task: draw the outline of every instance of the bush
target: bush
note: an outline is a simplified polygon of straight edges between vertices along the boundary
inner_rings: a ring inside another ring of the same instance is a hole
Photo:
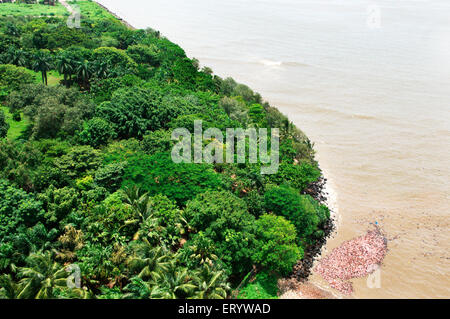
[[[269,180],[278,184],[287,184],[291,187],[299,190],[299,192],[303,192],[308,186],[317,181],[321,174],[319,169],[312,165],[307,163],[296,164],[292,164],[288,162],[282,162],[279,167],[277,174],[270,175]]]
[[[142,45],[132,45],[127,48],[126,53],[136,62],[140,64],[146,64],[157,67],[158,66],[160,62],[159,53],[157,47],[153,45],[152,46]]]
[[[8,65],[0,65],[0,87],[6,87],[8,92],[20,89],[23,85],[30,84],[34,82],[34,77],[31,72],[26,69],[22,67],[18,67],[14,65],[6,64]]]
[[[256,275],[253,281],[242,288],[239,293],[238,299],[277,299],[277,293],[278,289],[277,285],[278,277],[274,275],[263,272]]]
[[[142,144],[142,148],[145,153],[152,155],[157,153],[170,152],[174,144],[171,138],[171,131],[167,130],[156,130],[158,131],[150,132],[143,137]]]
[[[150,131],[166,128],[168,123],[179,115],[183,110],[174,106],[175,105],[161,103],[161,93],[153,89],[145,89],[133,87],[134,88],[123,88],[116,91],[113,95],[111,102],[105,102],[100,105],[97,110],[98,116],[106,119],[112,123],[114,123],[119,137],[123,138],[136,137],[141,137]]]

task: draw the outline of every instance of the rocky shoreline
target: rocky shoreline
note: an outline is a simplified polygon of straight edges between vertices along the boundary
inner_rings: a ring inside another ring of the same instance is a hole
[[[294,267],[291,275],[291,279],[295,279],[300,282],[306,282],[311,273],[315,259],[321,255],[322,248],[326,243],[328,239],[335,229],[335,221],[333,217],[331,217],[325,224],[321,226],[321,230],[324,232],[324,236],[316,241],[314,244],[307,247],[304,252],[304,258],[297,263]],[[324,205],[327,205],[328,198],[329,194],[325,192],[325,186],[328,180],[322,175],[317,182],[313,183],[304,193],[310,195]],[[330,206],[330,213],[332,213]]]

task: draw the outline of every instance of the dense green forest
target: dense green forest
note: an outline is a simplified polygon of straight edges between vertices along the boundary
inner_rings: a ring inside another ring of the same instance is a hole
[[[277,298],[277,278],[290,275],[293,267],[309,247],[324,237],[323,227],[330,218],[328,209],[314,198],[317,194],[310,189],[321,177],[311,142],[282,114],[245,85],[217,76],[207,67],[200,68],[197,60],[188,58],[183,49],[152,29],[132,30],[93,2],[78,1],[82,10],[81,28],[70,28],[66,26],[67,15],[61,4],[44,4],[0,3],[0,298]],[[171,138],[172,129],[180,127],[192,128],[194,120],[203,120],[203,128],[280,128],[280,165],[277,174],[260,175],[261,163],[223,164],[175,164],[169,155],[175,142]],[[79,288],[68,287],[69,265],[79,266],[81,284]],[[25,10],[36,15],[20,14]]]

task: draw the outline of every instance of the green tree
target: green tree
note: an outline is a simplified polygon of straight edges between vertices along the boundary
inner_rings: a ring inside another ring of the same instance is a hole
[[[265,199],[265,206],[268,211],[284,217],[294,225],[300,238],[306,240],[313,234],[320,222],[320,219],[315,209],[312,205],[308,197],[300,194],[297,190],[287,187],[273,187],[265,193],[264,197]]]
[[[229,291],[231,290],[230,284],[226,282],[227,278],[223,270],[218,270],[213,266],[208,265],[210,264],[203,264],[201,268],[197,272],[194,278],[193,282],[196,287],[193,298],[200,299],[226,299]]]
[[[166,195],[170,199],[176,201],[178,205],[182,206],[189,200],[193,198],[198,194],[210,190],[214,190],[219,188],[221,184],[220,176],[214,172],[212,165],[208,164],[181,163],[177,164],[172,161],[170,154],[162,153],[151,156],[145,154],[138,153],[127,159],[128,164],[125,169],[123,186],[127,186],[134,184],[140,187],[151,195],[162,194]]]
[[[82,143],[90,145],[94,147],[99,147],[99,146],[107,144],[108,140],[115,137],[115,132],[113,128],[109,122],[99,117],[95,117],[85,122],[84,128],[79,134],[80,139]]]
[[[155,247],[150,244],[146,238],[133,246],[134,254],[129,258],[128,263],[130,270],[140,278],[144,280],[150,280],[154,282],[161,278],[161,275],[168,270],[170,256],[168,252],[163,249],[163,247]]]
[[[42,76],[42,83],[46,85],[48,84],[47,77],[47,72],[51,70],[53,66],[52,65],[52,58],[50,54],[46,51],[44,50],[40,50],[34,55],[33,59],[32,68],[37,72],[41,72]]]
[[[0,138],[2,138],[6,137],[10,126],[8,122],[6,120],[5,115],[3,111],[4,110],[0,110]]]
[[[153,298],[160,299],[176,299],[189,297],[193,291],[196,287],[193,282],[192,278],[194,274],[190,274],[189,269],[179,266],[174,263],[170,263],[167,271],[163,273],[161,279],[158,280],[155,286],[153,293]]]
[[[63,74],[64,78],[64,84],[67,87],[71,86],[70,85],[69,79],[74,72],[73,63],[71,59],[66,55],[66,54],[62,53],[57,56],[56,64],[56,68],[60,74]]]
[[[32,253],[27,259],[27,266],[19,268],[18,275],[22,279],[20,280],[21,290],[17,297],[20,299],[50,299],[54,298],[54,288],[63,288],[67,287],[67,282],[68,272],[59,264],[53,261],[49,252],[44,253]]]
[[[254,217],[247,212],[247,208],[244,201],[238,198],[229,192],[221,191],[209,191],[199,195],[188,203],[185,210],[185,215],[194,229],[201,233],[194,235],[193,240],[198,236],[205,236],[211,239],[214,246],[211,251],[216,255],[220,257],[227,267],[230,273],[237,274],[248,272],[252,265],[251,256],[253,253],[255,241]]]
[[[267,273],[275,272],[281,275],[287,275],[292,271],[292,267],[303,257],[303,250],[297,246],[297,236],[295,227],[288,221],[284,217],[266,214],[261,216],[256,222],[256,246],[252,258],[254,262],[262,267]]]

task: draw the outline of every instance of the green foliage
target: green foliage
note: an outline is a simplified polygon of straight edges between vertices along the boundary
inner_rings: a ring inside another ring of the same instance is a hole
[[[92,173],[101,164],[100,152],[90,146],[75,146],[70,149],[68,153],[64,155],[59,158],[55,159],[54,163],[61,173],[70,178],[80,177],[86,174]]]
[[[60,265],[52,260],[52,255],[48,252],[46,253],[41,253],[31,254],[27,259],[27,266],[19,269],[18,277],[22,278],[20,282],[21,290],[17,297],[19,299],[50,299],[54,298],[54,288],[67,288],[67,282],[68,272]]]
[[[0,298],[89,298],[110,299],[133,298],[228,298],[232,284],[245,284],[238,298],[276,298],[278,276],[288,274],[306,246],[323,236],[322,227],[329,219],[329,209],[310,196],[302,195],[320,176],[312,144],[288,119],[248,87],[229,78],[223,80],[206,67],[199,69],[199,60],[187,58],[183,49],[152,29],[136,30],[129,28],[93,1],[69,1],[81,7],[81,28],[66,27],[68,12],[60,5],[0,3],[1,14],[14,15],[0,18],[0,108],[0,292]],[[260,164],[175,164],[169,154],[175,142],[171,140],[172,128],[185,127],[192,132],[195,120],[203,120],[203,128],[262,127],[280,127],[280,168],[277,174],[265,176],[260,175]],[[68,289],[65,280],[68,275],[62,264],[80,265],[83,289]],[[17,17],[27,13],[35,17]]]
[[[144,45],[132,45],[127,48],[126,53],[135,61],[140,64],[147,64],[151,66],[158,66],[160,62],[159,52],[158,48],[154,45],[150,46]]]
[[[9,95],[6,102],[12,110],[23,110],[25,115],[33,122],[31,129],[33,137],[38,138],[56,137],[58,135],[71,135],[82,126],[83,118],[92,113],[93,105],[84,97],[74,89],[69,89],[62,87],[48,87],[33,84],[23,86],[20,91],[16,91]]]
[[[216,256],[221,256],[221,260],[225,263],[229,271],[234,274],[239,274],[248,271],[251,266],[251,255],[254,248],[254,217],[247,212],[247,208],[244,202],[230,193],[226,192],[219,192],[215,191],[201,194],[187,204],[185,214],[190,224],[196,231],[201,232],[207,237],[211,239],[214,245],[213,252]]]
[[[284,217],[294,225],[300,238],[305,239],[309,238],[313,233],[317,227],[320,221],[316,207],[313,206],[308,196],[301,195],[294,189],[286,187],[274,187],[265,193],[265,206],[268,211]]]
[[[152,89],[144,89],[135,87],[128,89],[124,88],[118,90],[113,94],[111,102],[104,102],[96,109],[99,116],[106,119],[115,125],[116,131],[119,137],[125,138],[134,137],[141,137],[148,131],[158,130],[166,127],[168,122],[182,112],[182,109],[175,108],[174,105],[161,103],[161,93]]]
[[[300,192],[305,190],[309,185],[317,181],[321,174],[320,170],[314,166],[310,164],[306,163],[297,164],[295,165],[288,162],[282,162],[277,173],[268,177],[273,182],[279,184],[287,184],[291,187],[299,190]]]
[[[288,221],[284,217],[272,215],[262,215],[256,222],[256,232],[257,236],[255,252],[253,256],[254,262],[260,265],[265,271],[278,273],[282,275],[287,275],[292,271],[292,267],[303,257],[303,250],[296,245],[297,237],[295,227]]]
[[[177,164],[172,161],[170,154],[165,153],[161,153],[151,156],[144,154],[136,154],[135,156],[128,158],[128,164],[125,170],[123,186],[127,186],[131,183],[138,185],[146,191],[148,191],[151,195],[162,194],[175,201],[180,205],[184,205],[189,200],[195,197],[198,194],[210,190],[218,189],[221,183],[220,178],[213,170],[211,165],[207,164],[182,163]]]
[[[171,151],[172,147],[173,147],[174,143],[171,138],[171,131],[165,130],[156,130],[158,131],[150,132],[144,136],[142,142],[142,148],[145,153],[152,155],[158,153],[162,153]]]
[[[44,213],[41,202],[35,199],[34,196],[12,186],[6,180],[0,180],[0,242],[3,242],[9,235],[14,234],[14,232],[19,226],[23,225],[29,227],[33,225],[41,218]]]
[[[115,191],[120,187],[122,180],[124,172],[124,164],[119,162],[120,163],[112,163],[101,167],[96,171],[95,176],[95,182],[99,185],[106,188],[111,192]]]
[[[249,283],[243,288],[239,292],[238,299],[277,299],[277,290],[278,292],[277,283],[278,277],[272,274],[264,273],[264,272],[256,275],[253,281]]]
[[[12,91],[20,89],[23,85],[30,84],[34,82],[34,78],[32,74],[26,69],[22,67],[18,67],[14,65],[0,65],[0,87],[8,93],[12,92]]]
[[[110,123],[101,118],[95,117],[85,123],[83,131],[80,132],[79,137],[82,143],[90,145],[94,147],[98,147],[106,144],[110,139],[115,137],[115,131]]]
[[[2,138],[6,137],[10,126],[8,122],[6,120],[5,115],[3,111],[4,110],[0,110],[0,138]]]

